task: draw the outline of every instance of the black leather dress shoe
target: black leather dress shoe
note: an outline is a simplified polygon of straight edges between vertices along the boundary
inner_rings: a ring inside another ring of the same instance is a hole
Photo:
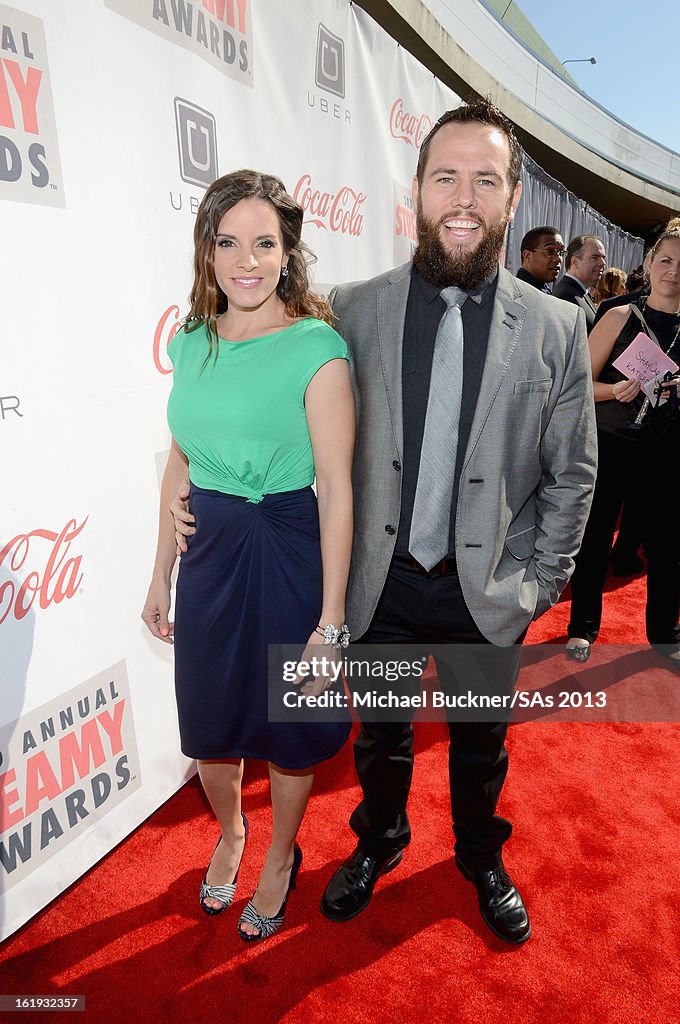
[[[680,659],[677,654],[670,654],[665,657],[665,665],[672,670],[679,674],[680,674]]]
[[[381,859],[368,855],[357,846],[354,852],[338,869],[330,881],[322,897],[320,908],[322,913],[331,920],[339,922],[348,920],[360,913],[370,901],[374,887],[379,877],[395,868],[402,861],[403,851],[392,853]]]
[[[456,865],[465,878],[473,882],[477,890],[480,910],[483,919],[496,936],[509,943],[518,944],[527,940],[531,934],[531,927],[528,915],[519,892],[502,865],[491,869],[482,869],[469,867],[456,855],[455,860]]]

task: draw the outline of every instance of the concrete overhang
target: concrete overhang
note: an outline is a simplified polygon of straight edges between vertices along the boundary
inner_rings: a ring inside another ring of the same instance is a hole
[[[680,212],[680,192],[646,180],[594,152],[517,97],[467,53],[434,16],[422,0],[355,0],[375,21],[439,79],[464,99],[487,95],[515,124],[518,138],[528,154],[551,175],[614,223],[637,236],[650,239],[666,221]]]

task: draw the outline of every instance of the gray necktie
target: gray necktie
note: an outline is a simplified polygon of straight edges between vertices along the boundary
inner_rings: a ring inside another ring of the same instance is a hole
[[[463,377],[463,329],[461,308],[468,294],[455,287],[442,289],[441,296],[447,306],[438,328],[435,342],[426,416],[409,540],[409,551],[419,564],[429,571],[438,562],[448,554],[452,497],[456,460]]]

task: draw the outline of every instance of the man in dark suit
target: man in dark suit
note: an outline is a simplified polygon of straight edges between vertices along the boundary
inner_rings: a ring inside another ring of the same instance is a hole
[[[579,235],[572,239],[567,247],[566,262],[566,272],[553,290],[554,296],[579,305],[585,313],[588,334],[593,327],[596,314],[596,306],[589,293],[589,289],[597,284],[606,266],[606,250],[601,240],[594,235]]]
[[[559,275],[565,250],[562,236],[556,228],[547,225],[531,229],[521,241],[521,253],[522,265],[517,272],[517,278],[548,294],[552,294],[551,286]]]

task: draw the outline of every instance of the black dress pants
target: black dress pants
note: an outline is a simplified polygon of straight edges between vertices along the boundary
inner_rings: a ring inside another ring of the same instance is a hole
[[[481,868],[498,865],[502,846],[513,830],[510,822],[494,813],[507,771],[506,722],[472,722],[450,721],[449,782],[456,852]],[[350,823],[364,852],[380,858],[408,846],[411,833],[406,809],[413,769],[413,712],[408,711],[404,721],[363,721],[354,749],[355,764],[364,797],[351,816]],[[383,593],[369,630],[361,639],[362,644],[415,644],[426,653],[428,644],[487,644],[467,609],[456,572],[429,576],[415,571],[406,559],[394,558]],[[509,649],[504,663],[509,666],[504,685],[511,694],[518,674],[520,647]],[[446,692],[452,671],[443,654],[435,656],[441,689]]]
[[[677,454],[658,447],[648,449],[637,441],[598,430],[598,471],[591,509],[582,544],[575,561],[575,569],[571,579],[571,614],[567,636],[582,638],[592,643],[597,639],[601,623],[604,585],[608,569],[609,554],[622,501],[627,500],[632,482],[637,492],[645,553],[648,561],[647,577],[646,633],[649,642],[666,654],[680,647],[678,616],[680,598],[680,534],[677,511],[670,496],[670,481],[674,474]]]

